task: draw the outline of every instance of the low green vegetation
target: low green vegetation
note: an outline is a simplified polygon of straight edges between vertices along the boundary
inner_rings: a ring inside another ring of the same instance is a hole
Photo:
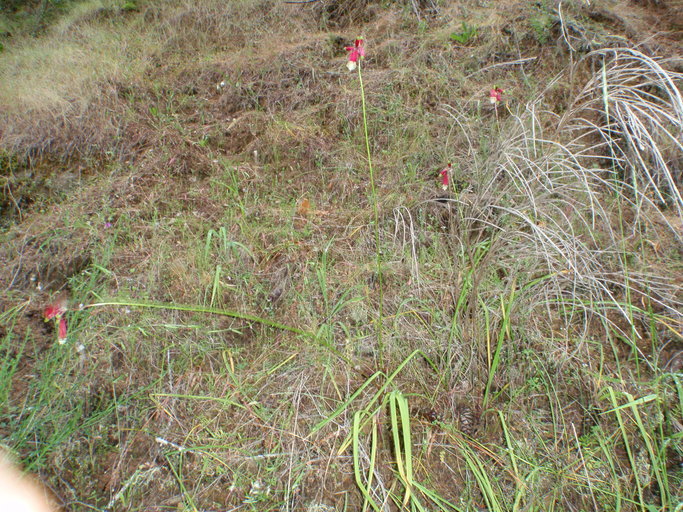
[[[467,22],[463,21],[460,30],[453,32],[449,35],[452,40],[464,45],[469,43],[471,41],[476,37],[478,32],[476,26],[467,24]]]

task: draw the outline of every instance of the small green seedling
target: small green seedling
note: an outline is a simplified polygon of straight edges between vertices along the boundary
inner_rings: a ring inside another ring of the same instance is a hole
[[[461,30],[451,33],[450,36],[451,39],[456,42],[464,45],[474,39],[478,34],[478,28],[474,25],[470,25],[463,21],[461,26]]]

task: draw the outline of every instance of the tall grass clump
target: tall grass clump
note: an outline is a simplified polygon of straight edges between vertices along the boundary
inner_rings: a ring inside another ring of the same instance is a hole
[[[505,297],[504,282],[517,281],[516,286],[525,292],[517,299],[560,312],[567,325],[584,325],[584,337],[591,324],[585,314],[594,315],[629,339],[635,331],[615,320],[614,312],[632,326],[636,316],[643,320],[648,316],[643,304],[648,303],[656,310],[655,321],[679,326],[681,314],[674,283],[666,273],[655,274],[653,269],[631,263],[643,245],[636,235],[649,236],[641,230],[636,234],[626,215],[649,227],[665,224],[673,229],[677,224],[666,212],[667,203],[676,216],[680,215],[680,193],[672,164],[664,156],[679,154],[683,115],[680,93],[675,84],[681,77],[665,71],[657,62],[637,53],[612,50],[594,54],[605,58],[616,51],[618,58],[589,80],[562,119],[541,110],[543,98],[518,109],[501,123],[499,141],[488,154],[476,156],[470,188],[450,198],[449,215],[456,215],[451,224],[456,260],[468,267],[482,259],[475,257],[477,244],[487,243],[488,273],[495,271],[505,279],[487,279],[501,288],[492,297]],[[628,176],[614,174],[616,165],[629,168]],[[616,120],[599,124],[596,119],[606,119],[605,107]],[[479,282],[486,281],[486,267],[477,271]],[[462,315],[461,324],[476,316]],[[681,241],[681,232],[674,229],[676,240]],[[469,306],[483,303],[481,296]],[[634,68],[636,60],[642,67]]]
[[[636,461],[626,469],[586,448],[587,439],[608,446],[610,441],[595,433],[581,440],[572,417],[569,388],[579,388],[606,412],[597,422],[605,430],[615,427],[615,418],[624,434],[622,441],[649,460],[652,473],[642,479],[658,487],[649,494],[642,489],[636,494],[595,481],[596,475],[572,473],[572,477],[587,484],[586,504],[614,502],[614,497],[644,506],[670,503],[673,486],[662,468],[670,420],[661,419],[654,440],[632,407],[639,437],[626,428],[624,418],[607,411],[623,408],[600,385],[606,377],[618,380],[629,403],[640,403],[627,381],[626,361],[634,363],[635,372],[655,388],[664,336],[679,338],[683,319],[680,291],[674,275],[649,263],[649,258],[663,256],[661,250],[646,241],[668,235],[675,245],[680,243],[680,183],[673,158],[680,157],[681,112],[680,75],[665,71],[661,64],[635,51],[608,50],[590,55],[601,64],[561,117],[544,109],[544,96],[490,118],[490,141],[479,145],[468,136],[468,157],[454,163],[455,169],[467,169],[472,175],[458,174],[466,185],[439,199],[453,268],[453,306],[445,343],[451,386],[460,389],[465,378],[485,415],[500,411],[507,437],[514,421],[513,404],[544,383],[548,421],[528,412],[523,422],[537,434],[527,453],[529,485],[537,486],[538,496],[551,484],[560,503],[576,502],[575,488],[560,489],[555,479],[574,465],[594,456],[612,468],[615,480],[638,477]],[[483,121],[449,107],[455,130],[473,133],[472,125]],[[537,450],[553,454],[561,468],[534,463]],[[561,455],[542,441],[546,434],[556,445],[573,446],[573,450]],[[528,505],[540,506],[544,501],[527,488]],[[524,354],[540,353],[530,371]],[[666,400],[660,389],[647,400]],[[590,381],[581,382],[579,374],[591,374]]]
[[[658,209],[669,210],[679,219],[678,223],[668,222],[678,240],[683,240],[680,222],[683,217],[681,158],[683,151],[683,97],[680,91],[683,74],[667,69],[667,61],[650,57],[633,48],[608,48],[590,53],[579,66],[591,64],[595,70],[560,120],[559,126],[562,131],[573,136],[577,156],[585,166],[603,168],[613,174],[604,176],[615,192],[628,197],[639,211],[647,208],[652,215]]]

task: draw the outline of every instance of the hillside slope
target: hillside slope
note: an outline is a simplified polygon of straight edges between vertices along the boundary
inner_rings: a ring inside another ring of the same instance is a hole
[[[65,510],[491,510],[678,510],[682,499],[683,449],[683,102],[682,7],[675,1],[590,0],[542,1],[415,0],[288,3],[259,0],[41,2],[4,10],[0,34],[0,164],[2,171],[0,273],[0,431],[3,446],[43,482]],[[365,52],[353,71],[346,66],[361,44]]]

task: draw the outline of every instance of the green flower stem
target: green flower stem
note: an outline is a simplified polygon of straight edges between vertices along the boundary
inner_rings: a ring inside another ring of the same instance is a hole
[[[300,329],[286,325],[253,315],[227,310],[191,305],[182,305],[167,303],[161,303],[134,301],[127,301],[112,301],[95,303],[83,306],[84,309],[107,306],[121,306],[160,309],[212,314],[236,318],[291,332],[315,339],[315,335]]]
[[[121,306],[184,311],[198,313],[213,314],[235,318],[290,332],[315,340],[319,338],[314,333],[284,324],[253,315],[234,311],[215,308],[192,305],[181,305],[170,303],[160,303],[129,300],[111,300],[85,305],[80,308],[84,310],[92,308],[108,306]],[[348,364],[352,364],[350,360],[333,346],[323,341],[320,343]]]
[[[375,234],[377,275],[379,291],[379,302],[378,325],[377,335],[379,359],[380,365],[383,365],[384,354],[384,350],[382,334],[383,328],[383,279],[378,216],[378,206],[375,182],[371,154],[368,130],[366,103],[361,68],[361,59],[359,59],[357,67],[361,93],[363,119],[364,133],[368,165],[370,176],[371,198],[373,211]]]

